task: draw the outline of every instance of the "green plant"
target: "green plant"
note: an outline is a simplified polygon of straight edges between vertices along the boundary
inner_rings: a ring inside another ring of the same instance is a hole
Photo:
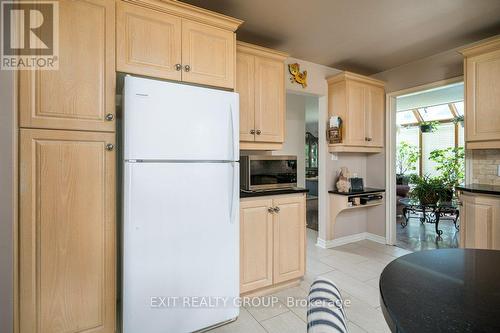
[[[436,121],[424,121],[419,124],[420,129],[422,133],[426,133],[433,132],[437,129],[437,125],[440,123]]]
[[[444,185],[449,189],[454,189],[455,186],[463,182],[465,175],[465,151],[463,147],[454,148],[454,147],[444,149],[440,149],[430,152],[429,159],[436,163],[436,169],[439,173]]]
[[[446,196],[446,188],[442,180],[438,177],[431,177],[427,175],[422,176],[412,175],[410,182],[415,185],[410,192],[410,197],[419,200],[421,204],[427,205],[428,204],[435,204]]]
[[[420,154],[419,148],[416,146],[403,141],[397,146],[396,159],[396,169],[398,175],[403,175],[411,171],[416,171],[416,164],[419,158]]]
[[[463,115],[459,115],[453,118],[453,122],[456,124],[461,123],[462,125],[464,121],[464,117]]]

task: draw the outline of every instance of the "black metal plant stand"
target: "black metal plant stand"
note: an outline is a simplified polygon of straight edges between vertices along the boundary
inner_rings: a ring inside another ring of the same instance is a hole
[[[435,225],[436,234],[440,237],[443,233],[443,231],[439,229],[439,223],[442,218],[451,219],[453,222],[456,230],[459,230],[459,225],[456,223],[459,222],[459,211],[457,203],[453,201],[435,204],[421,204],[418,200],[405,198],[399,200],[404,206],[402,212],[403,212],[404,220],[401,225],[404,229],[407,226],[410,218],[419,218],[422,224],[427,223]],[[411,213],[416,214],[422,214],[418,216],[410,216]]]

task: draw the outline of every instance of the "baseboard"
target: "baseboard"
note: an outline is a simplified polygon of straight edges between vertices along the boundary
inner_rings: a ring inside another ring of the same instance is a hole
[[[316,246],[323,248],[331,248],[340,246],[351,243],[357,242],[363,240],[368,240],[383,244],[387,244],[386,243],[385,237],[370,233],[366,232],[355,234],[338,238],[331,240],[324,240],[318,237],[317,241]]]

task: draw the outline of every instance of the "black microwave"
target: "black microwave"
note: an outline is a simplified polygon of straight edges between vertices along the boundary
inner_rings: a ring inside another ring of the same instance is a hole
[[[263,155],[240,156],[240,185],[241,189],[249,191],[269,190],[289,188],[297,187],[297,156]]]

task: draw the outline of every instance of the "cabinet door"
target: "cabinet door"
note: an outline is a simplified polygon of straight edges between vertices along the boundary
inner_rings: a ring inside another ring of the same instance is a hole
[[[273,205],[279,208],[279,212],[274,214],[274,283],[278,283],[303,276],[305,272],[305,249],[306,245],[305,240],[306,223],[305,208],[305,195],[298,197],[286,197],[273,200]]]
[[[184,67],[182,75],[182,80],[187,82],[229,88],[234,88],[235,61],[236,59],[235,34],[230,31],[183,19],[182,22],[182,63]]]
[[[236,90],[239,94],[240,112],[240,141],[254,142],[255,137],[255,121],[254,117],[255,113],[255,92],[255,56],[243,53],[237,53],[236,68]]]
[[[110,333],[115,331],[115,292],[116,284],[115,261],[115,152],[106,150],[106,144],[114,144],[115,137],[114,133],[20,129],[20,191],[19,254],[19,325],[21,333],[64,332],[89,332]]]
[[[497,224],[500,219],[500,200],[494,198],[474,196],[462,195],[461,200],[462,206],[460,210],[461,247],[469,248],[492,249],[500,249],[500,228]]]
[[[246,201],[240,202],[240,292],[243,293],[253,290],[271,285],[273,282],[272,276],[273,272],[273,220],[272,215],[268,210],[272,205],[272,200],[262,199]]]
[[[181,19],[174,16],[122,2],[117,2],[117,22],[116,26],[117,36],[117,71],[180,81],[181,77]]]
[[[466,58],[466,94],[465,99],[466,103],[465,114],[466,142],[471,141],[487,141],[500,140],[500,50],[481,55],[468,58]]]
[[[348,112],[346,124],[346,131],[347,137],[344,142],[349,145],[365,146],[367,145],[366,134],[366,125],[365,121],[367,108],[367,101],[368,91],[366,85],[364,84],[353,81],[347,81],[347,106]]]
[[[115,131],[115,120],[106,121],[106,114],[114,115],[115,111],[115,4],[114,0],[81,0],[79,1],[59,1],[59,70],[44,70],[20,71],[20,98],[19,102],[20,127],[104,131]]]
[[[280,143],[284,142],[285,103],[284,72],[284,64],[282,61],[261,57],[255,57],[255,128],[256,132],[255,141],[260,142],[271,142]]]
[[[367,108],[366,117],[366,129],[367,145],[377,147],[383,147],[384,139],[384,128],[385,93],[383,88],[373,86],[367,87],[367,99],[366,104]]]

